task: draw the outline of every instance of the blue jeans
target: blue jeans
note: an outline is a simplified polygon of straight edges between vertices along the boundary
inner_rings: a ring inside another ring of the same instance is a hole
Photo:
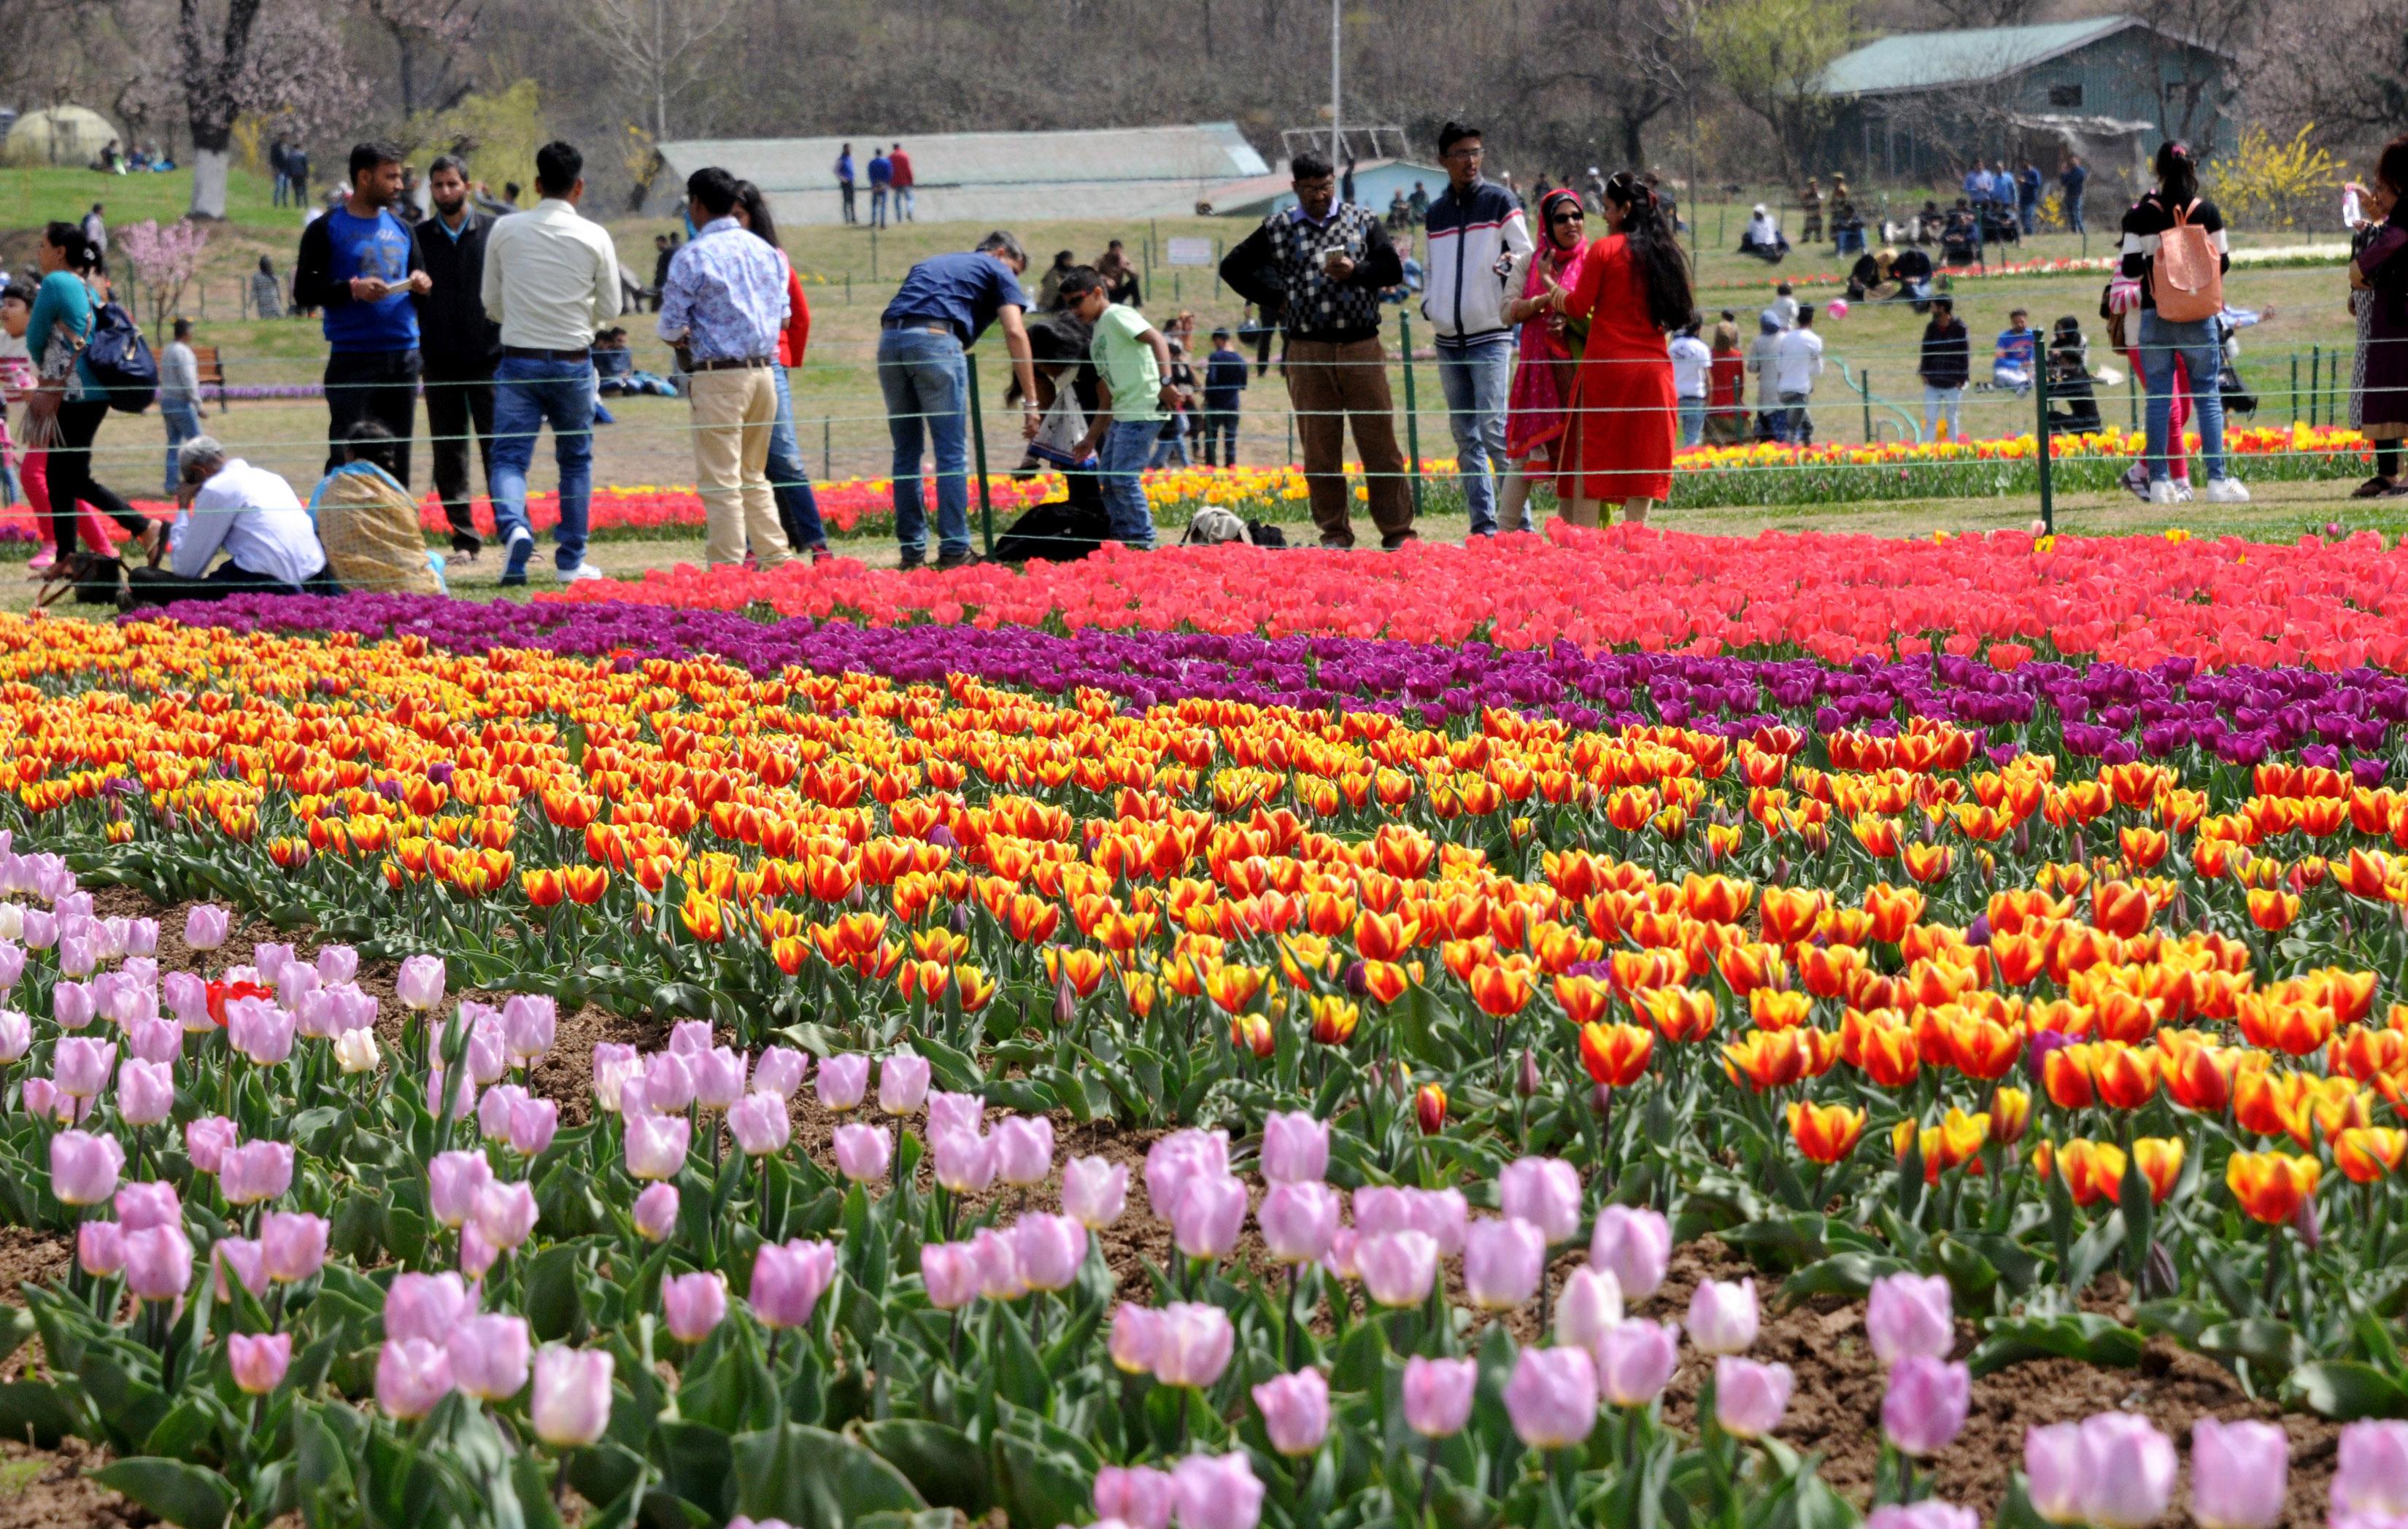
[[[1944,420],[1949,441],[1962,440],[1961,407],[1964,389],[1962,385],[1941,387],[1926,383],[1924,389],[1924,439],[1936,439],[1935,427]]]
[[[1810,393],[1783,392],[1779,396],[1783,407],[1774,414],[1774,438],[1782,444],[1808,444],[1811,439],[1809,407]]]
[[[1153,550],[1155,540],[1154,528],[1140,475],[1159,435],[1162,423],[1157,421],[1116,421],[1110,428],[1098,450],[1099,488],[1106,506],[1111,534],[1114,540],[1143,550]]]
[[[1203,416],[1203,450],[1205,464],[1235,467],[1240,413],[1235,409],[1220,410],[1209,408]],[[1216,456],[1216,445],[1224,449]]]
[[[1441,346],[1438,349],[1438,370],[1457,454],[1459,478],[1473,535],[1494,536],[1498,530],[1495,507],[1497,476],[1507,469],[1506,422],[1512,354],[1512,336],[1501,334],[1460,348]]]
[[[2084,218],[2084,208],[2082,196],[2078,193],[2069,193],[2067,210],[2070,221],[2070,231],[2079,234],[2086,232]]]
[[[920,481],[924,435],[933,443],[937,479],[937,518],[940,554],[958,556],[970,552],[968,502],[967,368],[962,347],[955,336],[917,328],[883,331],[878,350],[880,383],[888,413],[893,452],[891,470],[897,540],[905,554],[924,555],[927,531]]]
[[[1175,457],[1179,465],[1184,467],[1193,464],[1186,443],[1185,420],[1184,415],[1175,415],[1163,424],[1147,463],[1149,469],[1168,466]]]
[[[184,442],[204,434],[196,407],[192,404],[168,402],[162,399],[161,410],[167,435],[163,492],[172,497],[179,485],[179,448]]]
[[[1707,400],[1703,397],[1684,397],[1678,398],[1679,441],[1682,447],[1696,447],[1702,442],[1707,411]]]
[[[506,355],[497,364],[494,378],[494,422],[490,485],[497,534],[509,548],[514,531],[528,529],[526,474],[532,462],[538,430],[548,422],[553,432],[560,483],[560,520],[555,531],[555,565],[564,572],[582,564],[587,543],[596,375],[589,359],[570,362]],[[528,552],[512,547],[506,573],[523,575]]]
[[[2161,320],[2154,308],[2142,310],[2139,333],[2142,369],[2146,394],[2145,421],[2148,476],[2153,483],[2170,479],[2169,436],[2175,363],[2179,356],[2186,372],[2193,412],[2201,439],[2201,452],[2211,481],[2229,476],[2223,439],[2224,412],[2220,391],[2221,350],[2214,319],[2177,323]]]
[[[824,547],[826,537],[796,431],[788,375],[784,367],[771,368],[778,399],[778,412],[773,425],[766,468],[781,523],[792,550],[798,554],[813,547]]]
[[[870,227],[883,227],[886,221],[888,189],[885,185],[873,185],[871,189],[871,211]]]

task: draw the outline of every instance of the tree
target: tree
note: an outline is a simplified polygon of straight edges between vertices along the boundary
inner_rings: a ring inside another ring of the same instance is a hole
[[[194,143],[194,189],[190,217],[204,220],[222,219],[235,123],[246,112],[274,121],[300,134],[322,130],[354,115],[363,88],[330,17],[308,0],[226,0],[222,17],[212,21],[205,0],[178,0],[177,43],[188,125]]]
[[[1795,178],[1799,154],[1817,137],[1837,104],[1820,89],[1825,69],[1854,44],[1853,0],[1717,0],[1703,10],[1698,22],[1699,44],[1718,77],[1735,98],[1771,126],[1775,151],[1784,179]]]
[[[2217,151],[2217,125],[2246,82],[2243,62],[2259,7],[2259,0],[2143,0],[2130,11],[2144,23],[2145,51],[2141,74],[2159,104],[2159,126],[2165,135],[2188,141],[2202,159]]]
[[[651,130],[656,142],[669,140],[669,102],[718,61],[716,52],[707,47],[737,16],[738,0],[584,0],[573,15],[603,50],[613,70],[651,110]]]
[[[119,231],[118,243],[133,264],[139,284],[148,290],[150,300],[150,328],[153,334],[164,333],[169,317],[179,310],[186,288],[196,274],[209,239],[208,231],[186,219],[162,229],[155,221],[148,220]]]
[[[2322,5],[2270,7],[2261,20],[2249,64],[2253,115],[2292,131],[2313,124],[2315,138],[2336,147],[2359,148],[2408,130],[2408,0],[2329,0]],[[2358,38],[2363,44],[2336,49],[2336,37]]]
[[[360,0],[360,12],[383,32],[394,47],[396,80],[403,118],[413,118],[424,111],[447,111],[476,87],[473,75],[454,73],[461,49],[473,37],[481,13],[478,0]]]

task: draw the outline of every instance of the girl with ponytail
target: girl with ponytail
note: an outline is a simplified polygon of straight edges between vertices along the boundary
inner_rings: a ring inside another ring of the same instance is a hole
[[[1596,526],[1611,514],[1602,507],[1619,499],[1631,524],[1645,524],[1651,505],[1670,497],[1677,403],[1665,335],[1691,323],[1693,300],[1687,262],[1653,190],[1625,171],[1606,183],[1603,213],[1610,231],[1583,255],[1577,282],[1555,297],[1565,314],[1589,322],[1586,345],[1577,369],[1568,439],[1556,487],[1564,519],[1575,525]]]

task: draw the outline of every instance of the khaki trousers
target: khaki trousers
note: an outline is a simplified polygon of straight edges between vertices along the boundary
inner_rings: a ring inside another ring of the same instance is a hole
[[[772,373],[765,366],[693,373],[689,385],[698,490],[706,510],[708,564],[741,564],[749,545],[759,567],[771,567],[787,560],[791,553],[778,517],[766,466],[778,403]]]
[[[1368,507],[1384,545],[1395,546],[1412,536],[1413,514],[1404,456],[1398,444],[1383,346],[1376,337],[1350,342],[1289,340],[1283,364],[1301,446],[1312,515],[1324,546],[1352,547],[1354,539],[1343,459],[1345,423],[1350,420],[1367,483]]]

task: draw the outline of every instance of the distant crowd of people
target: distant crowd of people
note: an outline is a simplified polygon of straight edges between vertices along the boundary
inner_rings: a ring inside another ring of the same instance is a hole
[[[901,142],[884,148],[871,146],[871,154],[863,169],[869,190],[870,207],[868,227],[887,227],[891,201],[894,222],[914,221],[916,207],[916,178],[912,164]],[[833,167],[839,191],[841,219],[845,224],[858,224],[856,166],[853,145],[849,141],[843,144]]]

